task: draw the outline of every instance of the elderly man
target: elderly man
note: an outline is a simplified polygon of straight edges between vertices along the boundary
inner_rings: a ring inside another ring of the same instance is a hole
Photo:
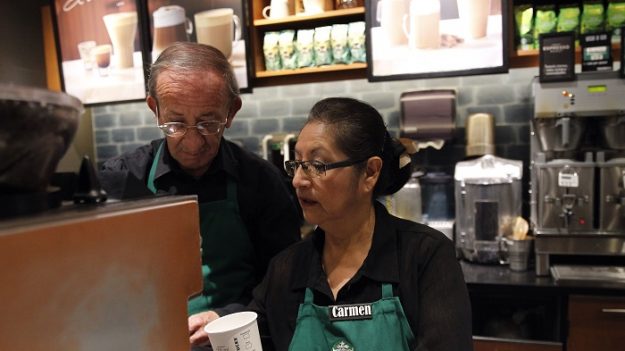
[[[209,340],[201,328],[208,322],[231,311],[233,304],[246,305],[251,299],[251,291],[262,279],[270,259],[277,253],[299,239],[300,218],[293,199],[275,166],[224,138],[224,131],[231,126],[235,115],[242,105],[236,80],[230,64],[221,52],[211,46],[181,41],[164,50],[150,69],[147,103],[155,115],[157,124],[164,134],[163,138],[105,162],[100,174],[104,188],[114,196],[123,197],[128,194],[147,192],[198,196],[201,219],[203,292],[190,300],[188,304],[190,341],[193,346],[206,344]]]

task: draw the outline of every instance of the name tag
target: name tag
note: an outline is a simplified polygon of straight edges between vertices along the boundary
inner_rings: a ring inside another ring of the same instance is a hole
[[[369,302],[365,304],[336,305],[328,306],[329,318],[331,321],[346,320],[353,320],[372,319],[372,306]]]

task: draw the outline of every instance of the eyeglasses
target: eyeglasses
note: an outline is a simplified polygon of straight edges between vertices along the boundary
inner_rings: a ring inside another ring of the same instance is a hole
[[[166,136],[173,137],[179,137],[184,136],[188,129],[192,128],[196,128],[199,133],[203,135],[211,135],[218,134],[226,123],[227,122],[209,121],[198,122],[196,125],[188,125],[184,123],[180,122],[168,122],[158,125],[158,127]]]
[[[226,121],[222,122],[216,121],[205,121],[199,122],[195,125],[190,125],[180,122],[167,122],[162,124],[158,124],[158,119],[160,115],[158,106],[158,104],[156,108],[157,122],[157,126],[166,136],[173,137],[181,137],[186,134],[187,130],[190,128],[196,128],[199,133],[206,136],[211,135],[218,134],[226,124]]]
[[[308,177],[315,178],[320,176],[325,175],[326,171],[333,169],[346,167],[354,165],[362,162],[368,159],[368,158],[357,160],[346,160],[338,162],[332,163],[327,164],[320,161],[312,160],[314,161],[303,161],[293,160],[285,161],[285,171],[289,177],[294,177],[296,171],[298,167],[301,167],[304,172]]]

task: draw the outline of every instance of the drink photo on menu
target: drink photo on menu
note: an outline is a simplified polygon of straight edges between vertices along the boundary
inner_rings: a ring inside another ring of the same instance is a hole
[[[372,81],[465,75],[474,74],[499,73],[507,72],[507,26],[507,11],[508,1],[500,0],[367,0],[366,28],[370,39],[367,44],[368,78]]]
[[[55,33],[59,48],[58,52],[62,82],[64,91],[78,98],[86,105],[126,101],[133,101],[145,99],[146,93],[143,66],[144,61],[141,44],[141,36],[137,3],[133,0],[120,1],[115,0],[82,1],[68,0],[54,0]]]
[[[246,53],[248,49],[247,31],[243,0],[147,0],[147,17],[149,22],[151,43],[150,54],[153,63],[161,52],[174,42],[185,41],[191,41],[213,46],[220,50],[229,60],[232,66],[241,91],[249,93],[249,71]]]

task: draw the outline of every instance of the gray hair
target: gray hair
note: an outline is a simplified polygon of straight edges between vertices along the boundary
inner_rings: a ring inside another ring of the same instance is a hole
[[[238,84],[231,65],[221,51],[211,46],[190,42],[176,42],[167,48],[161,53],[156,61],[151,65],[148,80],[148,91],[149,95],[158,100],[156,89],[156,83],[161,72],[170,70],[179,72],[184,71],[188,72],[209,70],[214,72],[223,76],[228,89],[228,94],[231,102],[240,95]]]

